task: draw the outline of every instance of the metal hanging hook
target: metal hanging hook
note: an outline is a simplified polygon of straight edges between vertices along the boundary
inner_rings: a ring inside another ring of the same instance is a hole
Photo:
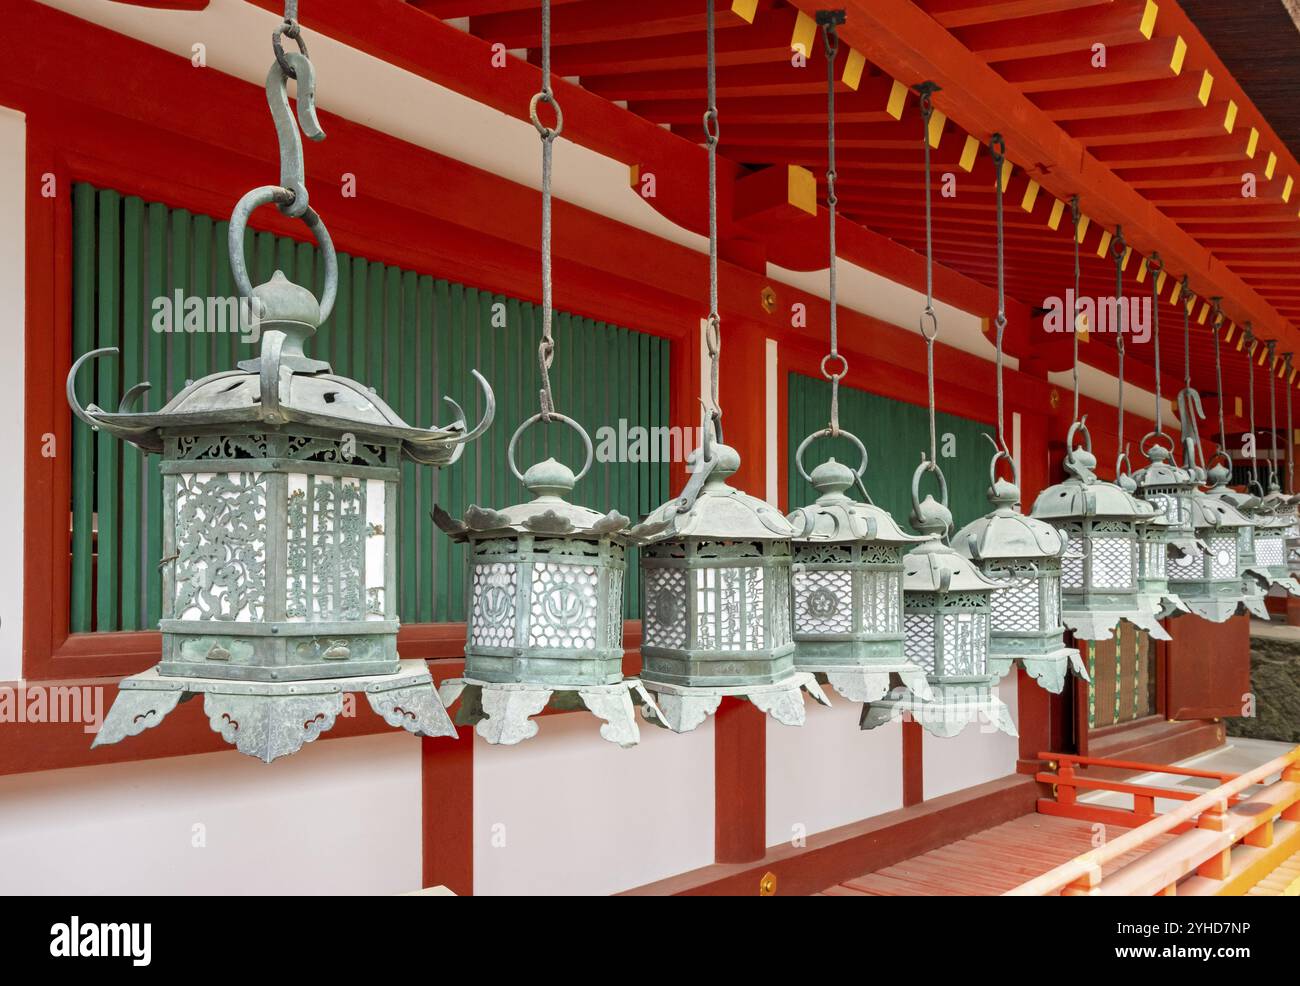
[[[290,68],[292,75],[279,60],[269,68],[266,83],[266,95],[278,138],[280,155],[280,184],[293,195],[288,204],[276,203],[280,213],[292,218],[299,218],[306,214],[309,205],[305,179],[305,165],[299,127],[310,140],[319,141],[326,137],[319,123],[315,104],[316,92],[314,67],[304,53],[284,53],[283,58]],[[297,80],[297,120],[289,104],[288,80],[291,76]]]

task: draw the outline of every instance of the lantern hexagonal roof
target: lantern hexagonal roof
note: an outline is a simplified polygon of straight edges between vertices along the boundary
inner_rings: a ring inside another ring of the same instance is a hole
[[[832,458],[812,470],[809,479],[820,495],[815,503],[792,511],[787,517],[796,540],[820,543],[846,543],[869,541],[897,544],[917,543],[929,540],[930,536],[910,534],[904,531],[887,511],[871,503],[853,500],[846,492],[857,480],[853,470]]]
[[[1043,521],[1020,513],[1020,490],[1012,483],[998,478],[987,492],[994,510],[967,525],[952,538],[952,546],[958,553],[975,561],[1002,559],[1030,560],[1062,557],[1066,547],[1066,541],[1057,529]]]

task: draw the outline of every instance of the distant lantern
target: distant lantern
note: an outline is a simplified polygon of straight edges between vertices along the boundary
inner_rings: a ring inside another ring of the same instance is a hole
[[[891,674],[897,674],[905,686],[923,696],[930,695],[924,668],[905,659],[903,627],[903,553],[907,546],[926,539],[903,531],[888,512],[870,502],[853,500],[846,491],[861,481],[867,458],[858,439],[841,429],[840,433],[862,448],[862,464],[857,472],[832,458],[814,468],[811,475],[803,471],[802,454],[813,436],[803,442],[795,457],[799,472],[820,494],[816,502],[787,516],[793,528],[793,632],[796,668],[813,672],[851,701],[868,702],[882,697],[889,690]]]
[[[1139,596],[1147,601],[1150,609],[1159,619],[1189,610],[1170,582],[1170,565],[1180,558],[1189,557],[1199,550],[1194,535],[1194,504],[1197,494],[1192,475],[1173,462],[1171,449],[1153,442],[1147,451],[1148,465],[1131,477],[1117,468],[1117,484],[1134,498],[1145,514],[1137,519],[1139,558]],[[1145,447],[1147,438],[1169,438],[1162,433],[1142,439]],[[1121,455],[1121,462],[1127,462],[1127,455]]]
[[[1122,619],[1160,639],[1170,639],[1144,598],[1139,595],[1136,523],[1149,516],[1122,487],[1097,479],[1089,434],[1082,420],[1071,426],[1066,442],[1071,448],[1063,463],[1069,478],[1040,492],[1030,515],[1053,525],[1068,538],[1062,569],[1062,612],[1064,625],[1078,638],[1088,640],[1109,639]],[[1073,438],[1081,431],[1086,444],[1073,448]]]
[[[1170,561],[1169,582],[1194,614],[1213,622],[1223,622],[1237,613],[1240,606],[1248,603],[1244,597],[1241,558],[1241,538],[1253,525],[1233,505],[1217,497],[1201,495],[1192,500],[1192,518],[1197,538],[1191,550]]]
[[[530,719],[542,711],[557,692],[605,720],[601,736],[626,747],[639,741],[631,694],[638,691],[638,682],[623,680],[623,596],[627,518],[614,510],[604,514],[569,502],[566,497],[592,466],[592,445],[585,431],[569,417],[553,412],[552,419],[576,428],[583,440],[587,460],[579,473],[550,458],[519,473],[513,456],[520,433],[542,415],[527,419],[512,438],[507,453],[509,468],[535,498],[498,511],[471,506],[460,523],[437,509],[435,522],[455,540],[469,544],[464,677],[442,685],[442,697],[449,706],[465,692],[458,720],[475,724],[477,733],[492,743],[513,744],[537,734],[538,726]]]
[[[678,732],[694,729],[728,696],[743,697],[785,724],[798,725],[805,721],[801,687],[825,704],[826,700],[812,674],[795,670],[791,616],[791,524],[766,502],[732,487],[725,481],[739,469],[740,457],[734,449],[712,439],[712,422],[705,418],[705,443],[692,453],[687,463],[691,478],[683,494],[659,507],[629,533],[640,545],[643,599],[642,682],[654,695],[658,706],[643,706],[643,715]]]
[[[1020,513],[1020,492],[1015,482],[1015,463],[1005,451],[997,451],[991,464],[988,496],[994,510],[963,528],[952,540],[953,549],[976,564],[985,576],[1003,585],[992,593],[988,672],[1003,677],[1017,660],[1044,688],[1054,693],[1062,692],[1070,665],[1081,677],[1088,677],[1078,649],[1065,645],[1061,608],[1061,566],[1065,548],[1063,536],[1051,525]],[[1014,474],[1010,482],[996,476],[997,463],[1005,458]]]
[[[1262,498],[1251,519],[1255,522],[1255,544],[1257,565],[1267,573],[1270,583],[1293,595],[1300,595],[1300,583],[1291,577],[1287,548],[1287,538],[1296,518],[1287,498],[1282,494],[1274,476],[1268,493]]]
[[[954,736],[970,723],[983,718],[1005,732],[1017,735],[1009,710],[994,691],[1001,675],[990,667],[990,636],[993,624],[991,599],[996,590],[1009,587],[1004,581],[991,579],[944,541],[953,526],[942,472],[924,460],[914,474],[912,526],[931,537],[907,553],[904,559],[904,612],[905,654],[910,661],[926,668],[932,695],[928,700],[896,687],[886,698],[864,707],[861,728],[870,729],[908,713],[928,731],[938,736]],[[919,480],[925,471],[934,471],[941,484],[941,502],[928,495],[923,502],[919,499]]]
[[[423,660],[399,660],[396,580],[400,467],[403,458],[435,466],[450,465],[493,418],[493,392],[475,370],[488,409],[479,425],[468,433],[462,418],[449,427],[420,430],[405,423],[366,386],[331,372],[328,364],[304,355],[303,345],[327,315],[335,293],[333,248],[319,226],[327,273],[324,305],[279,273],[250,293],[262,330],[260,357],[189,384],[158,412],[107,412],[77,403],[73,386],[84,362],[116,349],[101,349],[83,355],[73,366],[66,385],[72,410],[88,424],[162,456],[164,489],[162,661],[156,668],[126,679],[93,745],[112,743],[156,725],[184,696],[201,694],[212,727],[242,752],[266,761],[292,753],[333,726],[347,692],[360,692],[389,723],[426,736],[455,735]],[[241,250],[249,200],[245,198],[231,223],[232,251]]]
[[[1237,528],[1237,552],[1242,604],[1247,611],[1263,619],[1270,618],[1263,597],[1271,581],[1267,571],[1257,564],[1255,549],[1255,514],[1261,500],[1252,494],[1239,491],[1227,485],[1231,477],[1230,462],[1221,451],[1210,461],[1219,460],[1208,469],[1208,481],[1211,485],[1206,494],[1208,498],[1220,500],[1232,506],[1248,523]]]

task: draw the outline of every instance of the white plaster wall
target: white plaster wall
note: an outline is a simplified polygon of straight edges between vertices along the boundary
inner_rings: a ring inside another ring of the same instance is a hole
[[[318,742],[270,767],[233,751],[0,777],[0,895],[394,894],[419,888],[421,873],[421,743],[403,732]],[[195,847],[196,826],[202,826],[203,847]]]
[[[1018,738],[994,730],[987,722],[968,725],[957,737],[939,738],[923,731],[924,798],[930,799],[1005,776],[1014,772],[1019,748]],[[1014,670],[1001,681],[998,690],[999,696],[1009,709],[1013,720],[1018,723],[1017,679],[1018,671]]]
[[[676,735],[642,722],[639,746],[625,750],[598,738],[599,719],[578,713],[540,718],[540,735],[514,747],[492,746],[476,738],[474,766],[474,885],[476,894],[604,894],[624,890],[714,862],[714,747],[712,718],[691,733]]]
[[[861,706],[831,694],[833,706],[826,708],[808,701],[806,724],[798,728],[784,726],[769,718],[767,729],[767,846],[786,843],[800,833],[809,835],[902,807],[902,731],[899,723],[891,723],[865,732],[858,727]]]
[[[5,462],[9,509],[0,512],[0,557],[6,560],[0,568],[0,682],[16,680],[21,676],[23,581],[23,527],[22,498],[25,453],[24,414],[25,290],[25,172],[26,136],[24,116],[14,111],[0,106],[0,350],[5,354],[0,363],[0,461]]]

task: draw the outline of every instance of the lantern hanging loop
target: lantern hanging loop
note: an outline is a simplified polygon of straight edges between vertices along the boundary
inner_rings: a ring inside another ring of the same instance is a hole
[[[1079,320],[1082,313],[1081,302],[1079,295],[1081,270],[1079,245],[1079,228],[1081,220],[1080,197],[1076,194],[1071,197],[1073,265],[1074,285],[1074,299],[1072,317],[1073,360],[1072,364],[1073,406],[1072,422],[1080,421],[1079,342]]]
[[[704,430],[702,456],[706,462],[711,456],[711,441],[722,441],[721,411],[719,393],[720,355],[721,342],[718,291],[719,242],[717,208],[717,150],[720,134],[716,89],[715,15],[713,0],[706,0],[706,78],[707,106],[703,118],[708,167],[709,279],[709,312],[704,332],[706,349],[710,362],[709,389],[709,406],[705,410],[713,426]]]
[[[1007,323],[1005,297],[1005,282],[1003,184],[1003,174],[1006,151],[1005,141],[1001,133],[994,133],[990,139],[989,146],[994,166],[994,184],[996,207],[997,312],[994,320],[996,345],[996,384],[997,412],[995,450],[1001,452],[1008,451],[1005,432],[1003,369],[1004,355],[1004,334]],[[992,463],[999,461],[996,454]]]
[[[298,21],[298,0],[286,0],[284,14],[282,22],[272,36],[272,43],[277,61],[285,75],[291,78],[296,78],[296,68],[287,58],[283,48],[282,38],[287,37],[296,43],[301,54],[306,57],[308,53],[305,43],[301,35],[301,27]]]
[[[529,115],[542,143],[542,169],[541,186],[542,208],[541,231],[542,295],[542,331],[538,349],[538,363],[541,380],[539,399],[541,419],[548,422],[557,417],[549,372],[554,360],[552,250],[552,170],[554,141],[563,130],[563,112],[551,89],[551,0],[542,0],[541,88],[529,101]],[[548,103],[555,111],[555,126],[542,124],[538,111],[541,103]]]
[[[548,421],[566,424],[578,433],[582,441],[585,455],[584,464],[579,472],[573,477],[573,482],[578,482],[588,473],[594,461],[593,444],[588,433],[579,422],[559,412],[552,411],[548,419],[543,413],[539,412],[524,420],[514,432],[508,444],[507,453],[508,464],[512,473],[521,483],[525,483],[525,478],[517,466],[515,457],[518,440],[527,428],[540,421]]]
[[[839,48],[839,39],[836,28],[846,22],[846,13],[842,10],[819,10],[816,15],[816,22],[822,27],[827,70],[827,138],[828,162],[826,174],[828,225],[828,251],[829,353],[821,360],[821,372],[831,383],[831,395],[828,431],[831,436],[838,436],[841,432],[839,421],[839,384],[848,371],[847,359],[838,351],[837,310],[837,254],[836,231],[837,222],[835,112],[835,63]]]

